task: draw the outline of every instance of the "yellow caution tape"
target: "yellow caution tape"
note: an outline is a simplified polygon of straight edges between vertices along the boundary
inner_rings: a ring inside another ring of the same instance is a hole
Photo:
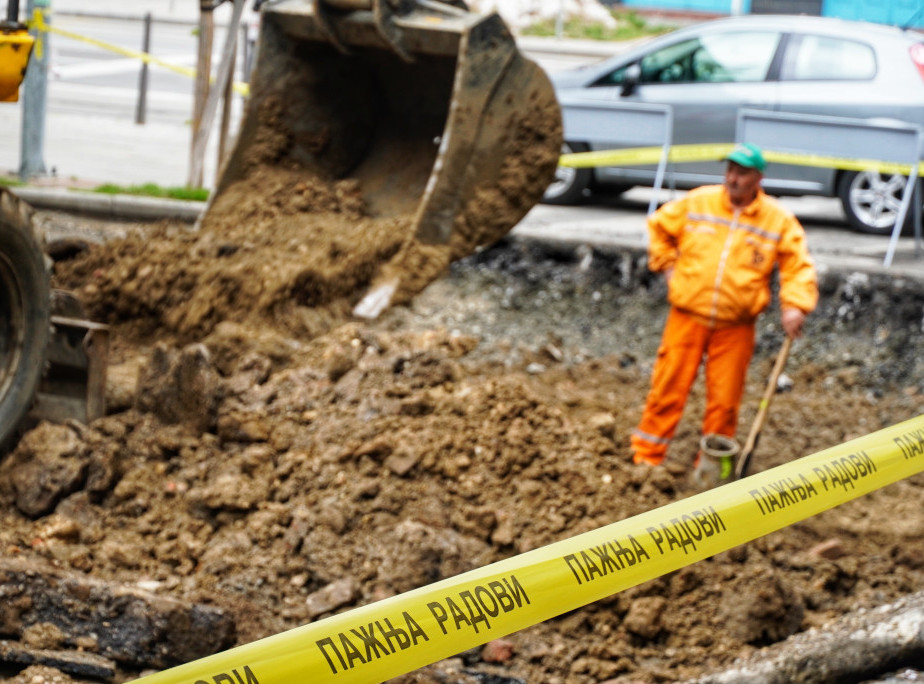
[[[146,684],[291,684],[295,682],[380,682],[546,620],[760,537],[924,470],[924,415],[897,425],[758,474],[572,538],[507,559],[461,575],[137,680]]]
[[[660,161],[664,149],[660,146],[644,147],[572,153],[562,155],[559,162],[561,166],[580,168],[604,166],[656,164]],[[675,162],[711,161],[723,159],[735,146],[731,143],[720,143],[716,144],[686,145],[673,146],[669,149],[668,161]]]
[[[912,165],[866,159],[855,159],[779,151],[764,149],[765,161],[786,164],[860,171],[875,170],[885,174],[911,175]],[[658,146],[571,153],[562,155],[559,162],[561,166],[576,168],[588,168],[604,166],[625,166],[651,164],[657,164],[661,159],[663,147]],[[676,163],[723,160],[734,147],[732,143],[718,143],[714,144],[698,144],[678,145],[670,147],[667,161]],[[918,175],[924,176],[924,165],[920,165]]]
[[[908,164],[903,164],[867,159],[852,159],[809,154],[800,154],[769,150],[764,153],[765,159],[769,162],[776,162],[786,164],[821,167],[857,171],[875,170],[883,174],[897,174],[908,176],[912,170],[912,166]],[[924,165],[919,165],[918,176],[924,176]]]
[[[42,9],[35,9],[32,21],[28,22],[28,27],[35,30],[40,34],[49,32],[92,45],[125,56],[138,59],[143,62],[156,65],[179,74],[192,78],[196,78],[196,69],[188,67],[171,64],[160,59],[148,53],[132,50],[55,27],[45,21]],[[232,86],[235,92],[245,97],[249,95],[249,84],[235,81]],[[36,45],[37,56],[41,56],[40,45]]]

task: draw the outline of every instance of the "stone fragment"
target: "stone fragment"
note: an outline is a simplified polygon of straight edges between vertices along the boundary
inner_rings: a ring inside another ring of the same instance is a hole
[[[665,598],[658,596],[637,598],[633,601],[623,621],[623,625],[627,631],[652,640],[662,629],[661,616],[666,605]]]
[[[15,651],[46,650],[39,647],[54,644],[54,652],[88,647],[94,643],[86,639],[86,635],[96,635],[97,656],[138,667],[165,668],[200,658],[230,647],[235,641],[235,627],[231,618],[215,607],[191,603],[149,593],[135,587],[68,572],[44,563],[26,558],[0,559],[0,606],[0,633],[24,642]],[[17,660],[25,665],[40,660]]]
[[[319,590],[309,595],[306,600],[308,614],[311,618],[315,618],[325,613],[329,613],[338,608],[353,602],[359,596],[359,586],[353,578],[345,578],[331,583]]]
[[[809,551],[809,555],[822,558],[829,560],[835,560],[848,554],[842,543],[839,539],[833,538],[824,541],[812,547]]]
[[[11,456],[0,464],[0,478],[12,486],[15,497],[15,505],[23,514],[34,518],[51,512],[60,500],[81,487],[86,476],[89,460],[86,447],[75,430],[66,425],[42,423],[25,435]]]
[[[116,665],[111,659],[90,653],[77,651],[50,650],[34,648],[15,642],[5,640],[0,642],[0,663],[19,666],[42,666],[54,669],[64,673],[78,677],[85,677],[107,681],[111,680],[116,675]],[[47,681],[44,677],[41,681]]]
[[[513,643],[504,639],[496,639],[485,644],[481,651],[481,660],[485,662],[494,663],[503,663],[508,661],[512,658],[515,651]]]

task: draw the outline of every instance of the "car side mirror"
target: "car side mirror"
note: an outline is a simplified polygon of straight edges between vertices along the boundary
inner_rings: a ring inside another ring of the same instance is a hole
[[[621,96],[627,96],[632,94],[635,90],[641,79],[641,66],[637,63],[633,63],[626,68],[624,75]]]

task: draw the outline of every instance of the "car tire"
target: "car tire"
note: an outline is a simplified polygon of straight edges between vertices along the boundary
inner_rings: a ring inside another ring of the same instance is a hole
[[[838,195],[850,226],[860,232],[878,235],[891,235],[899,213],[905,187],[906,177],[899,174],[881,174],[875,171],[845,172],[838,181]],[[912,205],[908,210],[903,227],[903,233],[910,234],[913,228],[914,213]]]
[[[50,332],[50,295],[49,274],[40,240],[34,232],[30,210],[11,193],[0,190],[0,310],[3,314],[0,318],[0,453],[6,451],[12,441],[19,433],[20,426],[33,401],[44,371],[44,360]]]
[[[580,203],[587,197],[592,178],[592,168],[576,168],[559,166],[556,170],[554,179],[545,192],[541,201],[546,204],[555,205],[572,205]],[[587,151],[587,147],[579,143],[564,142],[562,146],[562,154]]]

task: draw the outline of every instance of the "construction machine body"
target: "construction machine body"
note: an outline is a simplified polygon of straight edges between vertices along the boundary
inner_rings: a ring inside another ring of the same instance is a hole
[[[74,419],[86,423],[105,412],[105,371],[108,352],[108,328],[83,319],[80,305],[72,295],[50,287],[50,260],[45,252],[43,235],[33,219],[33,210],[11,190],[0,187],[0,454],[13,444],[15,438],[27,425],[43,420],[64,421]],[[0,21],[0,102],[17,102],[34,44],[26,26],[18,21],[18,2],[10,0],[6,20]]]

